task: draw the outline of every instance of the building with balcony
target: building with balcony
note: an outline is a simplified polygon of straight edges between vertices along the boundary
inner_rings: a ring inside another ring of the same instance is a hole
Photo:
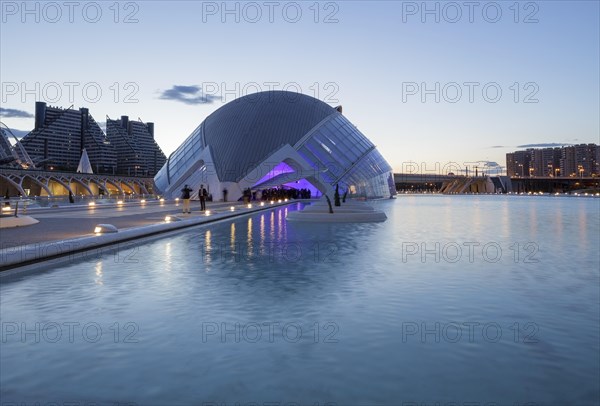
[[[150,122],[130,121],[128,116],[122,116],[120,120],[107,119],[105,133],[86,108],[75,109],[71,108],[48,107],[45,102],[36,102],[35,121],[34,129],[21,140],[22,145],[37,167],[43,169],[70,172],[76,172],[83,150],[85,148],[94,173],[133,176],[154,176],[166,161],[166,157],[154,138],[154,124]]]
[[[593,177],[600,176],[600,146],[593,144],[580,144],[556,148],[530,149],[523,151],[517,151],[506,154],[507,175],[511,177]]]
[[[530,176],[545,177],[560,176],[560,160],[562,152],[561,148],[541,148],[539,149],[534,149],[530,150],[531,154],[530,171]]]
[[[506,159],[507,175],[510,177],[528,177],[530,173],[530,166],[532,153],[531,150],[527,150],[523,151],[515,151],[515,152],[506,154]]]
[[[49,107],[43,102],[36,102],[35,119],[35,128],[20,141],[28,154],[38,167],[69,172],[76,172],[83,150],[86,149],[93,171],[97,173],[114,174],[117,168],[117,157],[115,149],[87,108],[73,109],[72,107],[65,109],[57,107]]]
[[[108,138],[115,149],[117,157],[117,162],[116,173],[129,176],[154,176],[166,161],[166,157],[154,139],[154,123],[144,123],[140,121],[130,121],[128,116],[121,116],[120,120],[112,120],[107,117],[106,132]]]
[[[568,176],[573,177],[577,176],[581,177],[590,176],[596,176],[600,175],[599,162],[600,146],[593,144],[580,144],[578,145],[564,147],[561,154],[560,165],[562,176]]]

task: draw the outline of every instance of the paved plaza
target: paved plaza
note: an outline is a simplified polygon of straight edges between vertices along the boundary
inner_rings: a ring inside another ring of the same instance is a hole
[[[30,244],[55,241],[93,235],[94,228],[97,224],[106,223],[114,225],[120,230],[160,223],[164,223],[166,215],[176,215],[183,219],[193,218],[206,215],[200,209],[198,201],[191,201],[192,214],[182,214],[182,202],[169,201],[165,202],[150,202],[143,204],[137,202],[126,202],[121,205],[113,204],[99,204],[93,207],[77,205],[47,208],[28,209],[26,214],[40,220],[38,224],[22,227],[0,229],[0,238],[1,248],[12,247]],[[229,212],[232,205],[237,209],[245,209],[245,205],[240,202],[207,202],[207,209],[214,215],[225,211]]]

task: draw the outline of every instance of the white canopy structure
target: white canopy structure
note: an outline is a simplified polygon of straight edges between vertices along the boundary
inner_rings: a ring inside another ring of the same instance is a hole
[[[77,173],[82,173],[93,174],[93,172],[91,164],[87,153],[85,149],[83,149],[79,164],[77,169]]]

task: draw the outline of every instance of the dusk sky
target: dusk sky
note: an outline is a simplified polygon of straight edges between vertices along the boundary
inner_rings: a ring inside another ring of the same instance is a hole
[[[293,90],[314,96],[334,106],[342,105],[344,114],[374,143],[396,172],[406,172],[409,162],[424,163],[429,171],[435,169],[435,163],[490,161],[505,166],[505,153],[526,145],[600,143],[599,33],[599,1],[461,2],[342,1],[338,2],[163,2],[159,1],[111,2],[73,2],[72,10],[65,3],[21,2],[3,1],[0,48],[2,123],[21,132],[32,130],[35,100],[42,100],[53,106],[87,107],[98,122],[123,115],[155,123],[156,140],[168,156],[208,115],[234,98],[261,90]]]

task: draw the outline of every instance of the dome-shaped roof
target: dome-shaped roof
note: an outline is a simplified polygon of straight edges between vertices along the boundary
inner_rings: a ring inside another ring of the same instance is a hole
[[[211,147],[216,171],[221,181],[236,182],[275,151],[285,144],[293,145],[322,120],[332,114],[340,114],[336,109],[317,99],[303,94],[285,91],[266,91],[245,96],[232,101],[217,110],[205,119],[202,125],[205,144]]]

